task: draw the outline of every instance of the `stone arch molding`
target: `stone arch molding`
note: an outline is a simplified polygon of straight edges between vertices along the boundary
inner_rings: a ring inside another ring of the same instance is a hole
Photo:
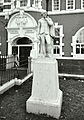
[[[76,32],[74,36],[77,36],[83,29],[84,31],[84,27],[81,28]]]
[[[36,35],[37,23],[35,19],[29,14],[25,12],[22,10],[20,10],[20,12],[13,15],[10,19],[7,26],[8,38],[8,42],[11,42],[12,43],[14,39],[18,36],[19,37],[25,37],[25,36],[31,39],[32,41],[32,42],[36,39]]]
[[[25,12],[22,10],[20,10],[19,13],[14,14],[10,19],[7,26],[8,38],[8,55],[12,55],[12,46],[15,45],[16,45],[16,40],[14,39],[19,38],[26,37],[30,39],[34,45],[34,47],[37,43],[36,44],[37,40],[37,36],[36,38],[37,32],[37,23],[35,19],[29,14]]]
[[[73,49],[73,52],[70,54],[74,56],[72,57],[84,57],[84,55],[82,54],[76,54],[76,48],[77,40],[80,42],[77,44],[79,44],[83,43],[84,45],[84,41],[83,37],[84,35],[80,35],[82,36],[80,37],[79,35],[82,30],[83,30],[83,34],[84,34],[84,27],[82,27],[74,34],[76,35],[72,36],[72,41],[71,45]]]
[[[74,36],[72,36],[72,42],[75,43],[76,43],[77,38],[79,33],[83,30],[84,30],[84,27],[81,28],[76,32]]]

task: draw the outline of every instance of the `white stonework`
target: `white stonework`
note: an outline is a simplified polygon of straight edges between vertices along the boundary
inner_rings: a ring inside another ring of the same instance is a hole
[[[26,105],[26,109],[28,113],[32,113],[39,114],[37,113],[46,114],[56,118],[59,118],[61,112],[62,96],[62,92],[59,88],[58,70],[58,65],[56,60],[55,59],[45,58],[39,58],[35,60],[34,59],[34,63],[33,65],[34,69],[33,74],[34,75],[33,78],[32,93],[31,97],[27,100]]]
[[[12,55],[12,46],[17,45],[17,42],[18,38],[22,38],[25,37],[29,38],[32,42],[33,44],[37,44],[36,38],[37,24],[36,20],[29,14],[25,12],[23,11],[25,10],[20,10],[19,13],[14,14],[10,19],[7,26],[8,38],[8,55]],[[38,49],[35,47],[33,48],[37,49],[33,51],[35,51]]]

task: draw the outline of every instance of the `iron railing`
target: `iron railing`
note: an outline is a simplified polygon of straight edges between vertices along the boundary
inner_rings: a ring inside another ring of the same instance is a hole
[[[30,57],[26,59],[21,61],[22,60],[18,60],[17,62],[17,58],[16,60],[17,56],[7,57],[9,56],[0,56],[0,85],[2,85],[7,82],[15,78],[23,79],[26,75],[27,77],[27,74],[31,73],[31,58]]]

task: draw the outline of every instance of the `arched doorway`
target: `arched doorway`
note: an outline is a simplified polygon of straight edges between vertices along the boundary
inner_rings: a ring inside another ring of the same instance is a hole
[[[15,45],[12,46],[12,54],[14,54],[18,56],[19,66],[22,67],[28,67],[28,57],[30,56],[30,52],[32,49],[32,42],[29,38],[25,37],[21,38],[19,38],[15,40]]]
[[[37,23],[35,19],[28,13],[21,9],[20,8],[19,12],[13,15],[12,16],[9,21],[7,26],[8,38],[8,42],[7,40],[8,44],[8,56],[11,56],[12,54],[12,47],[19,46],[15,48],[18,49],[22,47],[20,46],[25,46],[26,49],[26,46],[30,46],[29,40],[30,42],[30,39],[35,47],[34,48],[34,49],[36,56],[38,51],[36,50],[38,49],[36,39],[37,41]],[[18,59],[19,57],[19,50],[15,50],[18,51]]]

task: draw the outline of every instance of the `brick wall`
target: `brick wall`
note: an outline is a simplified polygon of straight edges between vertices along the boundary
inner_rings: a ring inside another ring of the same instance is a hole
[[[52,15],[50,16],[54,22],[58,22],[59,25],[63,25],[64,40],[64,55],[67,57],[71,56],[72,47],[71,49],[72,36],[74,36],[77,31],[82,27],[84,27],[84,13],[82,14],[83,13],[79,14],[70,14],[56,15]]]
[[[63,49],[64,53],[64,56],[69,57],[71,56],[72,46],[71,48],[72,36],[74,36],[77,31],[82,27],[84,27],[84,13],[78,13],[80,14],[76,13],[78,14],[65,14],[61,15],[63,14],[55,15],[50,15],[50,16],[55,24],[55,22],[58,22],[59,25],[63,25],[63,30],[64,36],[63,40],[64,44],[64,49],[63,47],[64,51]],[[6,42],[7,38],[6,38],[7,36],[5,28],[5,21],[4,17],[0,17],[0,33],[2,45],[1,48],[3,54],[7,53],[6,52],[6,48],[7,50],[6,46]],[[38,22],[38,21],[41,17],[39,12],[35,12],[29,11],[28,13],[33,17],[34,17],[37,22]]]
[[[6,22],[4,18],[5,17],[0,17],[0,31],[1,43],[2,43],[0,47],[1,51],[2,56],[3,55],[6,55],[6,43],[7,45],[6,40],[7,40],[6,37],[7,34],[6,33],[5,26]]]
[[[60,0],[60,10],[66,10],[66,0]],[[80,9],[81,7],[81,0],[75,0],[75,9]],[[52,9],[52,0],[49,0],[49,4],[48,9],[50,12]]]
[[[60,10],[65,10],[66,8],[66,0],[61,0],[60,3]]]
[[[59,73],[70,74],[84,75],[84,60],[77,60],[63,59],[59,59],[57,60],[58,62],[58,69]]]
[[[45,11],[46,9],[46,0],[42,0],[42,7]]]
[[[81,1],[80,0],[76,0],[75,3],[76,10],[77,9],[81,9]]]

